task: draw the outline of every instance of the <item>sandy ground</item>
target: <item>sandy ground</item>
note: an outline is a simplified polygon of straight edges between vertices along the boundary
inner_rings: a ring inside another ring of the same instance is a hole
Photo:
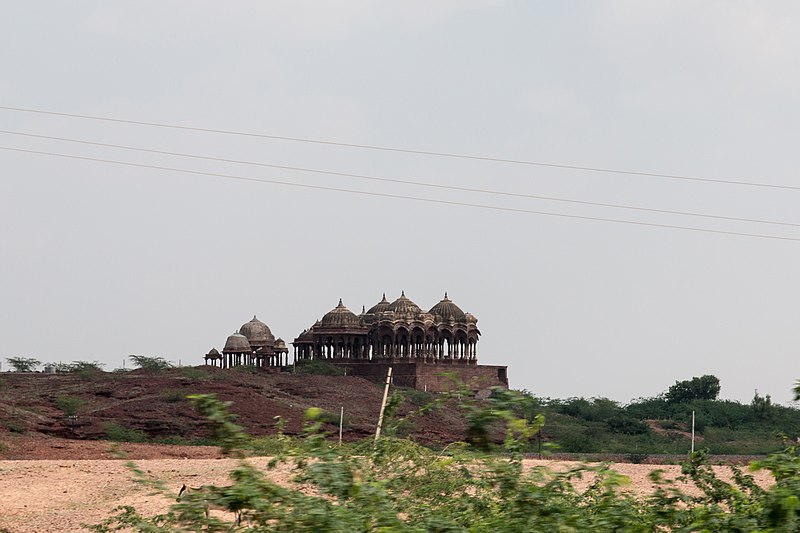
[[[117,459],[76,459],[82,456],[111,457],[108,443],[82,443],[74,450],[68,442],[52,441],[44,451],[36,452],[28,448],[29,454],[51,458],[0,460],[0,532],[68,532],[87,531],[82,525],[97,523],[109,515],[114,508],[121,505],[134,505],[142,514],[150,515],[165,511],[175,499],[153,494],[150,489],[133,483],[134,475],[125,465],[126,461]],[[177,493],[182,485],[228,484],[228,473],[239,461],[220,457],[214,448],[169,446],[123,445],[141,469],[160,480]],[[630,491],[644,495],[653,488],[647,476],[655,467],[664,470],[666,477],[673,478],[680,474],[680,467],[675,465],[641,465],[618,463],[613,468],[631,479]],[[556,470],[575,467],[578,463],[564,461],[526,460],[527,467],[544,466]],[[292,475],[287,466],[268,474],[278,483],[290,483]],[[264,458],[251,458],[252,464],[264,468],[268,460]],[[768,476],[761,472],[756,475],[760,483],[768,484]],[[717,467],[723,477],[729,477],[726,467]]]
[[[175,499],[153,494],[150,489],[133,483],[134,476],[122,460],[18,460],[14,461],[0,461],[0,531],[19,532],[68,532],[87,531],[82,525],[98,523],[111,514],[111,510],[120,505],[133,505],[145,516],[165,512]],[[177,493],[183,483],[192,486],[207,484],[229,484],[228,473],[239,462],[234,459],[148,459],[135,462],[140,468],[162,481]],[[271,477],[279,482],[288,482],[292,475],[286,468],[272,473]],[[257,466],[265,467],[268,459],[256,458],[249,460]]]

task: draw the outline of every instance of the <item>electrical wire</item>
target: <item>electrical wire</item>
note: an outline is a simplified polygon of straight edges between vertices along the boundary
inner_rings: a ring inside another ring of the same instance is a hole
[[[719,234],[776,240],[800,242],[800,238],[703,228],[598,217],[548,212],[524,209],[419,197],[325,186],[266,179],[161,166],[58,153],[0,146],[0,150],[31,154],[42,155],[97,162],[158,170],[216,177],[220,178],[310,189],[346,193],[367,196],[388,198],[466,207],[506,212],[540,215],[582,220],[605,222],[649,227],[666,228],[715,234]]]
[[[779,189],[795,189],[799,187],[766,183],[697,177],[684,175],[625,170],[609,168],[556,163],[454,153],[392,147],[307,138],[265,134],[163,123],[131,120],[109,117],[58,112],[37,109],[0,106],[0,110],[41,114],[110,122],[211,133],[269,139],[305,143],[390,152],[491,162],[593,172],[700,182]]]
[[[797,223],[737,217],[635,206],[581,200],[566,198],[465,187],[390,178],[301,167],[281,165],[258,162],[152,149],[69,138],[5,130],[0,130],[4,134],[67,142],[118,149],[220,162],[240,164],[286,170],[329,175],[367,180],[465,192],[495,195],[509,197],[541,200],[656,213],[753,223],[795,227],[800,227]]]

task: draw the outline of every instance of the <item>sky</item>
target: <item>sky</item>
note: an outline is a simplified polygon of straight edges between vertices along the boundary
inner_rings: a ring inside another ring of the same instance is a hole
[[[255,314],[289,342],[342,300],[354,312],[402,293],[427,310],[447,293],[456,304],[479,319],[478,362],[509,366],[510,386],[548,397],[607,397],[623,403],[664,392],[676,381],[711,373],[721,379],[721,397],[749,403],[755,390],[787,405],[798,377],[800,228],[797,138],[800,128],[800,4],[789,1],[513,1],[491,0],[230,2],[172,1],[104,2],[8,2],[0,28],[0,359],[32,356],[44,362],[101,361],[107,370],[121,367],[128,354],[151,355],[192,366]],[[421,183],[426,186],[160,154],[27,136],[21,133]],[[7,108],[25,109],[254,134],[237,135],[77,118]],[[277,139],[281,137],[471,156],[462,158]],[[17,151],[8,148],[206,172],[195,174]],[[589,171],[548,165],[597,168],[631,173]]]

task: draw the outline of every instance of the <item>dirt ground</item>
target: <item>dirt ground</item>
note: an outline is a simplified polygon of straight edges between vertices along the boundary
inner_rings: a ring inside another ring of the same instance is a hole
[[[145,516],[165,511],[174,500],[160,495],[153,495],[149,489],[135,484],[133,474],[125,465],[126,461],[112,458],[121,450],[143,470],[177,492],[182,485],[228,484],[228,473],[237,463],[236,459],[221,458],[217,449],[211,447],[127,444],[115,447],[106,442],[76,441],[54,438],[47,439],[21,437],[4,439],[6,460],[0,460],[0,532],[61,533],[87,531],[83,525],[96,523],[108,516],[116,506],[133,505]],[[677,477],[681,467],[673,465],[641,465],[618,463],[613,468],[631,479],[631,490],[643,495],[653,489],[647,474],[656,467],[664,470],[667,477]],[[527,467],[544,466],[556,470],[569,468],[578,464],[566,461],[526,460]],[[287,466],[269,473],[270,478],[280,483],[290,483],[292,474]],[[253,458],[251,463],[263,468],[269,459]],[[759,483],[768,484],[768,476],[758,472]],[[719,467],[724,476],[727,469]]]

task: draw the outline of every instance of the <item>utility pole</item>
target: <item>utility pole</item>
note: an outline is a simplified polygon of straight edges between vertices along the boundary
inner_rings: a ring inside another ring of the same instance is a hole
[[[343,405],[341,408],[340,414],[339,435],[339,445],[340,447],[342,443],[343,427]]]
[[[375,435],[375,444],[378,440],[381,432],[385,408],[387,401],[389,388],[391,380],[392,372],[392,367],[389,367],[388,369],[384,392],[382,401],[380,411],[378,422]]]

